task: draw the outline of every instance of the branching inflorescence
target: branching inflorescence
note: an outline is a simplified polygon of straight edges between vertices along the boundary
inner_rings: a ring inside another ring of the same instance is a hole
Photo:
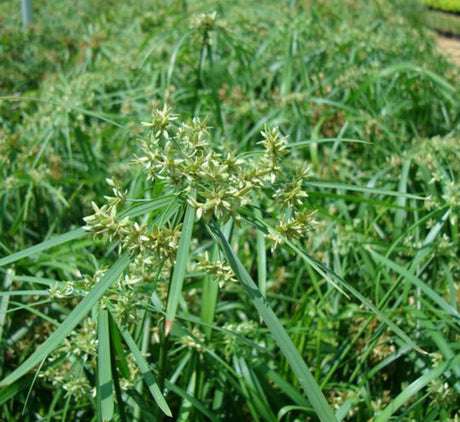
[[[309,171],[305,166],[294,170],[290,178],[283,170],[282,164],[289,152],[287,140],[276,128],[267,128],[261,132],[263,150],[238,155],[234,152],[221,151],[210,143],[210,133],[205,121],[194,118],[181,124],[176,124],[178,117],[166,106],[161,110],[153,110],[151,122],[141,122],[149,131],[147,139],[141,142],[142,154],[135,157],[133,164],[142,166],[148,187],[160,186],[162,191],[176,200],[180,207],[187,204],[193,208],[197,219],[207,223],[213,220],[220,224],[232,221],[236,224],[243,224],[243,209],[260,208],[265,217],[275,220],[275,231],[268,234],[273,250],[283,242],[283,238],[302,239],[312,227],[312,212],[302,209],[305,200],[308,196],[303,187]],[[125,216],[123,208],[129,201],[127,194],[120,183],[112,179],[106,179],[114,194],[105,197],[106,203],[100,207],[93,202],[94,213],[84,219],[86,223],[85,229],[95,237],[118,243],[120,250],[131,252],[133,260],[129,267],[128,275],[115,283],[106,296],[106,303],[120,322],[125,325],[136,321],[140,311],[148,302],[145,285],[153,281],[153,289],[157,289],[160,300],[166,299],[162,289],[173,268],[182,230],[180,219],[168,218],[139,222]],[[196,268],[211,277],[223,288],[230,283],[236,283],[237,279],[230,266],[221,259],[212,257],[206,252],[197,257]],[[78,282],[72,282],[65,288],[56,286],[53,290],[53,296],[59,299],[85,295],[104,273],[103,269],[93,277],[86,277]],[[91,344],[93,337],[88,330],[75,332],[74,353],[67,346],[66,353],[75,359],[87,352],[79,348],[78,344]],[[72,376],[79,384],[68,389],[80,391],[90,385]],[[183,343],[195,349],[195,341]],[[48,371],[48,376],[53,380],[54,371]],[[202,337],[196,331],[197,339]]]
[[[178,118],[167,105],[161,110],[153,110],[151,122],[141,122],[151,130],[147,139],[141,142],[142,155],[136,157],[134,162],[144,168],[148,181],[163,184],[165,190],[175,193],[194,207],[197,218],[207,221],[214,218],[223,224],[230,219],[238,222],[241,218],[240,210],[244,207],[254,205],[254,197],[262,197],[267,192],[273,194],[267,208],[278,221],[278,230],[289,238],[302,238],[311,228],[311,212],[300,209],[308,195],[303,186],[309,172],[305,166],[295,170],[292,178],[288,179],[282,168],[282,161],[288,153],[287,139],[275,128],[267,128],[261,132],[263,139],[259,143],[265,148],[262,154],[240,154],[218,151],[210,142],[209,130],[205,121],[194,118],[178,126],[173,125]],[[148,250],[155,252],[161,258],[173,257],[177,244],[178,230],[153,226],[149,227],[133,222],[128,218],[120,218],[120,206],[126,202],[125,194],[113,180],[107,179],[115,194],[101,208],[93,203],[94,214],[85,218],[85,229],[92,232],[97,236],[105,236],[111,241],[119,241],[122,248],[138,253]]]

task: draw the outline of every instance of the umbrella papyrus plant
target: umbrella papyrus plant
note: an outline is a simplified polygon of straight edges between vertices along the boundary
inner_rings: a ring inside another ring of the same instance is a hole
[[[57,300],[80,300],[73,310],[48,339],[20,366],[2,381],[3,386],[13,383],[37,365],[45,363],[41,376],[62,386],[77,398],[94,391],[99,419],[111,419],[116,409],[120,415],[125,415],[124,402],[135,393],[142,394],[142,378],[159,408],[169,417],[172,413],[164,397],[172,391],[209,418],[214,419],[208,408],[194,398],[193,392],[198,389],[195,372],[186,391],[168,380],[168,354],[185,347],[195,350],[198,361],[205,352],[219,360],[208,342],[213,325],[220,293],[226,295],[228,286],[241,286],[246,293],[293,372],[296,382],[302,387],[315,414],[324,422],[336,419],[315,378],[266,298],[267,247],[271,246],[271,257],[280,251],[298,256],[341,292],[360,301],[379,317],[406,343],[417,349],[416,344],[362,295],[318,261],[311,259],[301,244],[314,228],[314,211],[306,204],[309,168],[303,161],[295,160],[289,153],[295,149],[277,128],[266,128],[261,133],[260,148],[250,153],[236,154],[226,141],[216,146],[205,121],[196,118],[180,123],[169,107],[153,111],[151,121],[142,123],[148,130],[132,163],[142,169],[129,191],[121,180],[106,179],[114,193],[101,204],[93,204],[94,213],[85,218],[85,231],[78,230],[0,260],[0,265],[10,264],[16,260],[89,234],[101,244],[100,240],[116,245],[121,257],[108,269],[102,267],[93,275],[66,282],[49,282],[49,294]],[[233,234],[243,229],[257,237],[256,265],[258,284],[253,281],[250,268],[246,268],[237,252],[238,240]],[[201,307],[199,323],[204,329],[187,332],[179,321],[192,318],[193,298],[184,297],[184,285],[192,276],[201,278]],[[158,352],[150,361],[146,355],[151,342]],[[180,413],[184,419],[190,410],[182,405]],[[132,406],[138,416],[140,405],[136,401]],[[154,324],[154,335],[150,339],[150,324]],[[387,192],[394,195],[412,195]]]

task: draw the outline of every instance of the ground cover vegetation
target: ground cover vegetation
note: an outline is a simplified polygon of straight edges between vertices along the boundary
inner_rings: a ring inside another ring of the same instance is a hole
[[[460,3],[456,0],[423,0],[424,3],[431,7],[439,9],[450,12],[460,12]]]
[[[460,402],[459,313],[459,221],[460,207],[459,70],[438,53],[433,37],[421,24],[422,4],[397,0],[248,1],[34,1],[34,26],[22,33],[17,1],[7,0],[0,5],[0,278],[0,419],[5,421],[172,420],[335,421],[458,421]]]
[[[458,12],[460,12],[460,1],[455,0],[447,1],[424,0],[424,4],[430,7],[425,12],[425,17],[424,19],[427,25],[434,30],[447,35],[457,37],[460,35],[460,17]]]

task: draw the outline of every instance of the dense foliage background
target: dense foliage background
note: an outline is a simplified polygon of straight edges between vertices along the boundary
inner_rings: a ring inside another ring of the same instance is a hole
[[[253,226],[235,226],[230,242],[251,276],[256,280],[340,420],[384,420],[431,421],[458,420],[460,382],[458,307],[459,254],[458,219],[460,212],[459,70],[438,53],[433,36],[420,23],[421,3],[391,0],[191,1],[57,1],[33,0],[35,25],[23,33],[17,1],[9,0],[0,3],[0,258],[3,287],[0,308],[0,374],[2,379],[20,365],[65,319],[85,294],[63,290],[84,281],[91,286],[117,258],[117,248],[106,241],[81,238],[12,262],[8,255],[84,225],[83,218],[93,213],[91,201],[103,206],[113,189],[105,179],[115,179],[130,200],[160,197],[162,188],[152,187],[132,161],[147,133],[140,121],[150,122],[151,111],[167,103],[183,122],[191,116],[206,117],[215,149],[243,154],[258,151],[264,125],[278,126],[291,147],[290,167],[306,162],[311,168],[302,209],[315,213],[316,224],[299,242],[303,250],[333,272],[333,278],[321,275],[286,243],[273,252]],[[187,267],[175,328],[165,340],[161,306],[167,302],[168,276],[158,278],[155,306],[147,306],[154,274],[143,273],[140,291],[111,289],[104,300],[125,304],[121,329],[108,319],[112,338],[126,330],[152,370],[164,383],[162,390],[176,420],[318,420],[300,384],[239,283],[228,283],[220,290],[215,309],[202,298],[208,278],[193,265],[199,253],[213,248],[203,224],[195,224],[192,256]],[[95,308],[43,364],[39,377],[31,372],[0,390],[0,420],[101,420],[97,354],[104,352],[118,356],[111,369],[116,389],[114,420],[158,420],[162,419],[125,341],[117,340],[101,352],[102,323]],[[269,195],[261,206],[264,220],[276,201]],[[349,286],[337,289],[334,276]]]

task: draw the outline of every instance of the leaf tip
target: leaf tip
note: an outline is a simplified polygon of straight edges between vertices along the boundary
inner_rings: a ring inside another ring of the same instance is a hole
[[[174,321],[172,320],[166,320],[165,325],[165,336],[168,336],[172,328]]]

